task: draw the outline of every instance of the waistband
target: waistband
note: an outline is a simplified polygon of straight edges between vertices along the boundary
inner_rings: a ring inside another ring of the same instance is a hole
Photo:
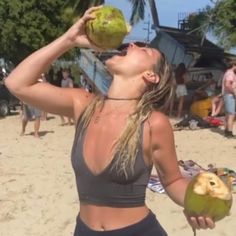
[[[148,215],[140,221],[131,225],[121,228],[113,230],[103,231],[98,231],[90,229],[80,218],[78,214],[76,228],[74,236],[132,236],[137,234],[140,236],[145,236],[143,235],[151,236],[152,235],[147,233],[151,230],[153,232],[158,232],[157,236],[158,235],[163,236],[167,236],[167,234],[166,233],[157,220],[155,214],[154,214],[150,211]]]
[[[223,94],[223,97],[235,97],[235,95],[231,93],[227,93]]]

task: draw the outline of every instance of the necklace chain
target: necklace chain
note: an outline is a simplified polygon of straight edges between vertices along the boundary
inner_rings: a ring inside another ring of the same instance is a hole
[[[122,101],[120,100],[124,101],[137,100],[141,99],[139,98],[141,97],[127,98],[121,98],[109,97],[107,94],[106,96],[105,94],[104,99],[109,100],[113,100]]]

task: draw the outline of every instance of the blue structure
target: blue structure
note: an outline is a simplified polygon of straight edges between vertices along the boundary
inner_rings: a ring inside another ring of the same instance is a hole
[[[89,82],[93,84],[94,87],[96,92],[99,92],[105,95],[111,83],[112,77],[106,69],[105,66],[101,60],[96,56],[95,56],[94,52],[88,49],[81,49],[81,54],[79,60],[80,67],[83,72],[90,81]]]

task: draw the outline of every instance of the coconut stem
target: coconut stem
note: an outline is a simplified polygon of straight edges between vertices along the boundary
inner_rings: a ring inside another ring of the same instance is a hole
[[[192,228],[193,232],[193,236],[194,236],[198,235],[196,233],[196,229],[194,228]]]

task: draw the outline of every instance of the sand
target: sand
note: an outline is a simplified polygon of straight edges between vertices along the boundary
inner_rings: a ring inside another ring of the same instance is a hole
[[[0,236],[68,236],[73,235],[76,217],[79,210],[79,205],[75,181],[70,159],[70,155],[74,132],[74,126],[60,126],[60,118],[57,116],[49,115],[50,119],[41,123],[40,139],[35,138],[32,134],[33,128],[33,122],[29,123],[27,128],[26,135],[22,137],[19,136],[21,127],[19,114],[17,113],[0,120],[0,232]],[[218,167],[226,167],[236,170],[236,140],[229,140],[223,137],[221,129],[209,130],[211,129],[202,129],[200,130],[183,130],[174,132],[178,159],[186,160],[191,159],[204,167],[211,163]],[[152,211],[156,213],[157,217],[170,236],[189,236],[193,235],[192,231],[186,221],[181,208],[174,203],[164,194],[160,194],[147,189],[147,204]],[[235,235],[236,210],[236,203],[232,208],[230,216],[217,223],[214,230],[200,230],[197,235],[206,236],[212,235],[217,236],[231,236]],[[235,202],[236,200],[235,193],[233,195]]]

